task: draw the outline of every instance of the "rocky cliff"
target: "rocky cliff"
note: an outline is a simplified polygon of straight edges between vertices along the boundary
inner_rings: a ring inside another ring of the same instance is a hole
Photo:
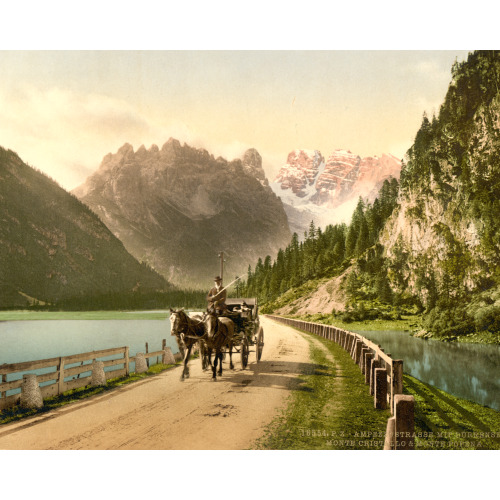
[[[262,159],[255,149],[248,150],[241,160],[228,161],[220,157],[215,158],[205,150],[193,148],[172,138],[160,148],[153,146],[147,150],[143,145],[136,151],[127,143],[115,154],[107,154],[100,167],[83,185],[74,190],[74,194],[91,207],[132,254],[145,261],[174,282],[185,285],[208,286],[219,271],[218,252],[224,251],[226,258],[226,273],[229,278],[246,272],[248,264],[260,256],[274,255],[280,247],[287,244],[291,236],[283,206],[269,186],[262,167]]]
[[[135,290],[165,290],[169,285],[161,276],[141,264],[126,251],[123,245],[108,229],[92,211],[46,176],[25,164],[14,152],[0,148],[0,307],[26,306],[38,302],[53,302],[75,296],[113,292],[123,292]]]
[[[290,220],[292,230],[301,235],[308,227],[312,219],[319,226],[348,221],[359,197],[372,203],[385,179],[399,178],[401,162],[391,155],[364,158],[344,150],[336,150],[327,159],[317,150],[295,150],[288,155],[287,162],[280,170],[271,186],[277,195],[281,197]]]
[[[469,303],[481,297],[493,307],[496,300],[499,313],[500,301],[492,295],[500,282],[500,89],[500,54],[492,51],[479,51],[469,56],[468,61],[453,67],[451,83],[438,117],[424,117],[401,174],[401,185],[398,206],[382,233],[381,240],[392,263],[390,270],[393,287],[406,289],[419,297],[429,311],[438,303],[449,300],[449,304]]]

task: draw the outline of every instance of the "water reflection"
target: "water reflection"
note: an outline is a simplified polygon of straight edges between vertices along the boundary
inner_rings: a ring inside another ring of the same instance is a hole
[[[456,396],[464,398],[495,409],[500,411],[500,346],[494,345],[446,343],[432,340],[424,340],[412,337],[407,333],[400,331],[365,331],[357,330],[360,334],[382,346],[387,353],[391,353],[393,359],[403,359],[404,372]]]

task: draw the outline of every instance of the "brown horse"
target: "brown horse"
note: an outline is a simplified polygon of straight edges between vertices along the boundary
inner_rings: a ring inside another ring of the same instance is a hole
[[[189,370],[188,363],[193,346],[196,342],[200,342],[200,354],[203,358],[204,345],[201,339],[205,333],[205,326],[201,317],[197,318],[192,318],[187,315],[183,309],[176,310],[170,309],[171,335],[176,337],[177,342],[180,351],[183,355],[184,365],[180,380],[184,381],[185,378],[189,378]]]
[[[232,360],[232,353],[234,330],[234,325],[233,321],[226,317],[219,317],[213,312],[209,310],[205,315],[203,321],[206,335],[204,338],[208,351],[210,360],[211,351],[215,349],[215,357],[213,366],[211,363],[213,375],[212,380],[216,382],[216,376],[218,361],[220,361],[220,366],[217,375],[222,376],[222,362],[223,356],[222,351],[226,345],[229,349],[230,365],[230,369],[235,369]]]

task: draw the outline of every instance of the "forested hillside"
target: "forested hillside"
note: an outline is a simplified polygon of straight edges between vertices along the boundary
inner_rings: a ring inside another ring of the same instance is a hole
[[[350,224],[329,225],[323,230],[314,227],[312,221],[308,232],[304,236],[304,241],[299,242],[298,235],[294,234],[291,242],[284,251],[280,250],[276,259],[272,264],[269,255],[263,262],[260,258],[253,271],[249,268],[243,293],[249,296],[258,295],[261,301],[268,302],[267,309],[272,308],[271,302],[291,288],[300,286],[312,279],[339,275],[357,261],[360,273],[353,272],[349,281],[349,289],[353,298],[362,292],[367,297],[376,297],[379,290],[388,290],[388,285],[386,264],[382,255],[383,247],[378,243],[380,231],[396,205],[398,190],[398,180],[384,181],[380,194],[371,205],[360,199],[354,213]]]
[[[360,200],[349,225],[327,227],[323,232],[311,226],[305,242],[298,244],[296,236],[273,264],[269,258],[258,262],[253,271],[249,269],[245,292],[250,295],[257,294],[266,304],[263,310],[273,310],[283,301],[276,301],[279,295],[312,279],[344,275],[340,291],[344,297],[343,319],[361,319],[384,316],[397,318],[401,312],[422,313],[424,328],[435,336],[450,338],[485,331],[500,332],[500,53],[495,51],[478,51],[469,55],[468,60],[453,66],[450,85],[438,115],[430,118],[424,114],[421,126],[403,164],[399,188],[396,181],[386,182],[374,203],[369,205]],[[328,314],[333,311],[317,311]]]
[[[425,308],[427,329],[443,336],[463,335],[479,330],[500,331],[500,109],[500,53],[496,51],[479,51],[469,55],[467,61],[453,66],[451,84],[437,117],[430,119],[425,115],[401,174],[401,187],[398,207],[386,226],[381,238],[392,265],[400,270],[401,282],[391,278],[391,284],[398,290],[406,289],[408,294],[417,298]]]
[[[85,298],[108,293],[139,293],[171,289],[171,285],[148,265],[140,263],[127,252],[123,245],[88,207],[63,189],[53,180],[23,162],[15,152],[0,147],[0,308],[21,307],[57,303],[71,297]]]

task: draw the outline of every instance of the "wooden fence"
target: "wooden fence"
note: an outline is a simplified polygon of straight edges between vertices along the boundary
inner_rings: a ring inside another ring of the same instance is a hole
[[[385,353],[383,348],[367,339],[359,334],[338,328],[334,326],[281,317],[274,315],[265,315],[269,318],[284,324],[322,337],[335,342],[349,352],[352,358],[360,367],[361,371],[365,376],[365,382],[369,387],[370,393],[374,398],[374,408],[389,409],[394,416],[390,418],[387,427],[385,449],[413,449],[414,445],[413,433],[414,423],[414,396],[403,396],[403,360],[392,359],[391,354]]]
[[[40,386],[41,395],[44,399],[53,396],[59,395],[72,389],[84,387],[91,384],[92,375],[80,376],[93,370],[93,361],[102,361],[104,367],[114,367],[105,371],[106,379],[130,375],[130,364],[136,360],[136,356],[129,356],[129,346],[115,348],[107,349],[41,360],[0,365],[0,411],[20,403],[21,393],[7,396],[7,391],[22,389],[23,377],[8,381],[9,376],[13,377],[43,369],[52,371],[37,375],[38,384],[50,383]],[[163,358],[166,354],[165,349],[166,341],[163,340],[161,351],[149,352],[147,343],[144,358],[148,360],[153,357]],[[115,356],[115,359],[101,359]]]

